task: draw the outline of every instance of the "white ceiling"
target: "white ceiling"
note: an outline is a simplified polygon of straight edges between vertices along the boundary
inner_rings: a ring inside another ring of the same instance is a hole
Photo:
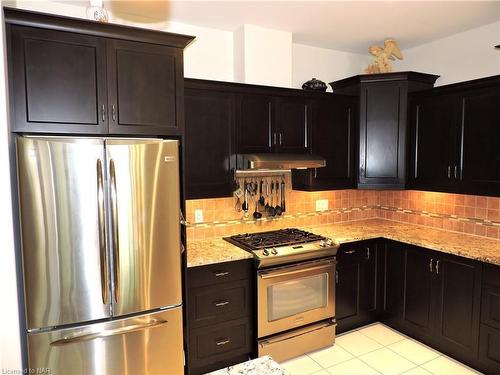
[[[107,0],[104,6],[113,12],[129,14],[165,21],[174,21],[232,31],[245,23],[275,29],[292,32],[294,42],[326,48],[365,54],[370,44],[389,38],[398,39],[401,49],[408,48],[489,23],[500,21],[500,1],[326,1],[237,1],[161,1]]]

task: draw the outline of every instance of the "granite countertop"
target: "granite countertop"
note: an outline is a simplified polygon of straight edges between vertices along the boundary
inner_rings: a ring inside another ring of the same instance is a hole
[[[500,240],[491,239],[472,235],[431,228],[413,224],[402,223],[381,219],[370,219],[366,220],[301,228],[335,240],[341,244],[346,243],[377,238],[385,238],[434,250],[457,255],[493,264],[500,265]],[[207,240],[188,241],[187,254],[189,267],[250,258],[251,254],[219,238]]]
[[[259,358],[245,362],[209,373],[208,375],[289,375],[289,373],[285,370],[269,356],[264,356]]]

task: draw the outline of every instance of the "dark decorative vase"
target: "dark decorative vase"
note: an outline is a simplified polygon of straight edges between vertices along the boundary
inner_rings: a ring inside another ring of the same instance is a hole
[[[302,89],[306,90],[315,91],[319,91],[323,92],[327,90],[327,85],[323,82],[320,80],[315,79],[317,78],[312,78],[312,79],[306,82],[302,85]]]

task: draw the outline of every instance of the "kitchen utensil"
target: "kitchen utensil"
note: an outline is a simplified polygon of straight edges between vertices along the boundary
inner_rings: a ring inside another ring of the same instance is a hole
[[[274,192],[275,186],[274,181],[271,181],[271,203],[269,209],[269,216],[275,216],[276,214],[275,208],[274,205]]]
[[[276,204],[275,211],[276,215],[281,216],[282,212],[282,207],[280,206],[280,202],[281,190],[281,186],[279,181],[276,181],[276,194],[277,206]]]
[[[284,180],[282,180],[281,185],[281,207],[283,212],[286,212],[285,193],[286,193],[286,185]]]
[[[270,189],[269,182],[270,181],[266,180],[266,198],[265,211],[268,212],[269,212],[270,205],[269,204]]]
[[[235,195],[237,199],[235,205],[235,209],[237,212],[241,212],[242,208],[242,205],[241,198],[243,195],[244,194],[239,183],[240,182],[235,182],[236,190],[235,188],[234,195]]]
[[[262,213],[261,213],[258,211],[259,201],[257,198],[257,196],[254,197],[255,206],[255,210],[253,214],[253,217],[256,219],[260,219],[262,217]]]
[[[249,209],[248,202],[248,186],[246,180],[244,182],[244,201],[242,207],[243,210],[246,214],[248,211],[248,207]]]
[[[265,204],[265,199],[263,193],[264,183],[262,179],[260,181],[260,193],[259,204],[262,206],[266,205]]]

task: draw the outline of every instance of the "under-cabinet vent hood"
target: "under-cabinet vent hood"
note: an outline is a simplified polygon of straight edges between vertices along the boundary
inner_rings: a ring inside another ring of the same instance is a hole
[[[237,170],[244,170],[277,169],[297,169],[318,168],[326,166],[326,160],[320,156],[308,154],[290,154],[268,153],[262,153],[258,154],[242,154],[237,156]]]

